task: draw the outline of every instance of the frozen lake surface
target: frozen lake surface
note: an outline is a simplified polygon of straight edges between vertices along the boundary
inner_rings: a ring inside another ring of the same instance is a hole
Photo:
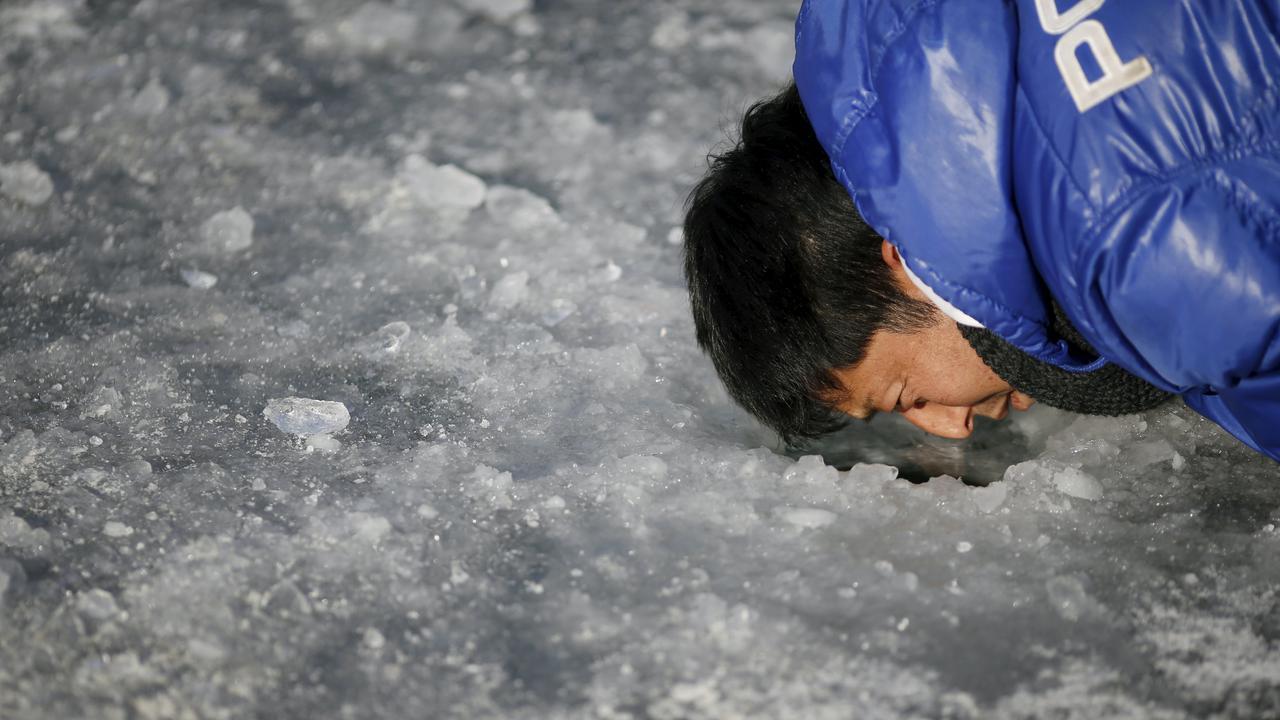
[[[337,0],[3,0],[0,28],[0,718],[326,718],[1280,718],[1280,469],[1177,404],[1128,419],[1081,419],[1039,409],[960,444],[930,440],[889,421],[818,447],[836,467],[782,448],[731,404],[694,344],[680,273],[680,205],[710,149],[751,100],[780,87],[789,69],[794,1],[433,0],[365,3]]]

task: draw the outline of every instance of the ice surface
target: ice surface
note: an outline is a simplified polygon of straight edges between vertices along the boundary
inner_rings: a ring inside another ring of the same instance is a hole
[[[263,415],[282,432],[298,435],[317,435],[337,432],[346,428],[350,421],[349,411],[342,402],[295,397],[270,399],[263,410]]]
[[[680,204],[724,128],[786,73],[793,2],[349,2],[334,0],[204,3],[7,0],[0,4],[0,165],[34,164],[58,193],[33,206],[0,188],[0,718],[675,718],[1254,718],[1280,715],[1280,472],[1177,404],[1125,418],[1078,418],[1041,408],[980,429],[967,443],[928,439],[890,417],[790,452],[732,405],[695,345],[681,273]],[[311,422],[290,425],[287,398],[333,402]]]

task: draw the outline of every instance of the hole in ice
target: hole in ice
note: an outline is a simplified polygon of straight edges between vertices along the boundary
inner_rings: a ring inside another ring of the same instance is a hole
[[[901,478],[919,484],[943,475],[957,477],[969,485],[984,486],[1001,479],[1006,468],[1031,456],[1028,439],[1010,423],[979,421],[970,437],[964,440],[949,440],[928,435],[896,415],[880,414],[869,423],[855,422],[828,436],[787,450],[786,454],[795,457],[807,454],[819,454],[829,464],[843,470],[859,463],[877,463],[897,467]]]

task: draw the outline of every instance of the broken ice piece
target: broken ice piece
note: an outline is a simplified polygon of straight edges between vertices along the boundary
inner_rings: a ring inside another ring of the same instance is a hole
[[[0,193],[16,201],[32,206],[42,205],[50,199],[54,190],[51,178],[35,164],[29,161],[21,161],[10,164],[0,164]]]
[[[341,442],[334,438],[328,434],[317,434],[306,437],[306,448],[308,452],[317,451],[330,453],[338,451],[342,447]]]
[[[131,104],[132,109],[135,114],[143,116],[157,116],[163,113],[169,106],[171,100],[170,95],[165,86],[153,78],[133,97]]]
[[[116,538],[128,537],[134,534],[134,529],[130,526],[115,520],[105,522],[102,532],[109,537]]]
[[[205,248],[214,253],[233,253],[248,249],[253,242],[254,219],[242,208],[237,206],[231,209],[214,214],[201,225],[199,232]]]
[[[218,281],[217,276],[197,269],[183,269],[179,272],[182,278],[187,285],[193,288],[203,290],[210,289],[216,285]]]
[[[4,602],[7,594],[14,594],[27,584],[27,576],[21,564],[9,558],[0,558],[0,607]]]
[[[1059,491],[1072,497],[1088,500],[1098,500],[1102,498],[1104,493],[1102,485],[1095,479],[1078,469],[1071,467],[1067,467],[1054,474],[1053,480]]]
[[[406,157],[396,178],[407,194],[427,207],[469,210],[476,208],[484,203],[487,187],[483,180],[454,165],[435,166],[420,155],[412,154]]]
[[[461,6],[469,10],[483,14],[499,22],[508,22],[522,13],[528,12],[532,6],[532,0],[462,0]]]
[[[104,590],[95,588],[81,593],[77,598],[76,609],[81,615],[93,620],[100,621],[110,620],[121,612],[112,594]]]
[[[333,433],[344,429],[350,421],[349,412],[343,403],[337,402],[294,397],[269,400],[262,414],[281,431],[290,434],[307,436]]]
[[[561,298],[554,298],[550,303],[546,310],[542,313],[541,320],[546,327],[555,327],[572,315],[578,309],[576,304],[569,300]]]
[[[394,321],[379,328],[375,335],[380,345],[380,349],[388,353],[394,353],[398,351],[403,341],[409,336],[411,329],[407,323],[402,321]]]
[[[785,510],[779,514],[782,520],[798,527],[805,528],[817,528],[832,524],[838,518],[835,514],[829,511],[817,508],[795,508]]]

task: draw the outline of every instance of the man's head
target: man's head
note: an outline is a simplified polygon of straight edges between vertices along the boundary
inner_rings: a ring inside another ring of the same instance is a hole
[[[707,352],[733,398],[788,440],[820,435],[841,425],[840,413],[857,416],[898,409],[911,421],[938,435],[967,436],[975,414],[1002,417],[1011,401],[1016,408],[1030,404],[987,368],[956,329],[907,278],[897,252],[862,221],[844,188],[837,182],[793,86],[776,97],[754,105],[744,116],[739,143],[711,160],[709,172],[689,196],[685,224],[685,266],[699,345]]]

